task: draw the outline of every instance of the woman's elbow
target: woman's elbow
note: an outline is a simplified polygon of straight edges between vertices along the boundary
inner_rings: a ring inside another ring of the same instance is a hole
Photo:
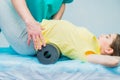
[[[108,65],[110,67],[114,67],[118,66],[119,62],[119,60],[118,59],[114,59],[113,61],[112,59]]]

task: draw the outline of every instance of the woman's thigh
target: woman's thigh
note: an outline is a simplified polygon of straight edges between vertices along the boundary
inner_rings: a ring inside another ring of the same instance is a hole
[[[33,46],[33,45],[32,41],[31,43],[28,47],[27,42],[27,33],[26,26],[24,22],[21,18],[17,13],[14,8],[11,2],[11,0],[0,0],[0,27],[3,33],[7,40],[10,44],[14,50],[20,54],[29,55],[33,55],[35,54],[35,50]]]

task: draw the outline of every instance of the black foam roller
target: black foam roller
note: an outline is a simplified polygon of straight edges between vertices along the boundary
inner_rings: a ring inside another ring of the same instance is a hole
[[[56,45],[51,43],[52,44],[48,44],[40,50],[37,51],[37,57],[40,62],[40,63],[45,64],[52,64],[56,62],[57,62],[61,55],[61,53],[59,49]]]

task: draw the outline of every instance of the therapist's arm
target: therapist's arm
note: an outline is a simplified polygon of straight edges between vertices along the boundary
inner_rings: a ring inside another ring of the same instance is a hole
[[[27,7],[26,2],[25,0],[11,0],[13,5],[19,14],[26,23],[29,23],[34,21],[34,19],[29,10]]]
[[[87,56],[87,61],[93,63],[99,64],[110,67],[114,67],[118,65],[119,63],[119,59],[112,56],[106,55],[100,55],[92,54]]]
[[[61,19],[64,13],[65,9],[65,4],[64,2],[58,12],[54,15],[53,19],[57,19],[57,20]]]
[[[26,25],[28,34],[28,46],[32,40],[34,44],[34,46],[36,50],[41,49],[42,45],[46,46],[45,45],[45,41],[43,37],[41,31],[42,33],[42,28],[40,27],[41,25],[34,19],[29,10],[27,7],[26,2],[25,0],[11,0],[13,5],[18,13],[22,18]],[[39,43],[42,42],[41,44]]]

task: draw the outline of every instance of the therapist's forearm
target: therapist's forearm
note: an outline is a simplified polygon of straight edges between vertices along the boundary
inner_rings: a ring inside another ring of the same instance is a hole
[[[25,0],[11,0],[13,5],[14,5],[15,8],[19,15],[21,16],[25,23],[31,23],[35,20],[34,19],[29,10],[27,7]]]
[[[57,14],[54,15],[53,19],[59,19],[57,20],[61,19],[64,13],[65,9],[65,4],[63,3],[61,7],[57,13]]]

